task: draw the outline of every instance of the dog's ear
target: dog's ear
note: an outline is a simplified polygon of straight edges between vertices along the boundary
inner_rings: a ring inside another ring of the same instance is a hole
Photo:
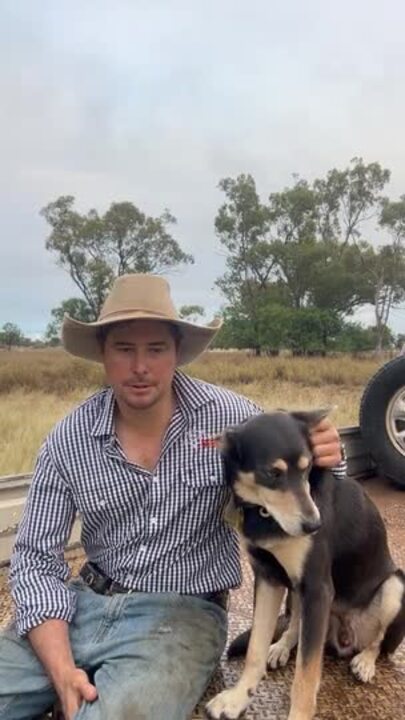
[[[239,433],[237,427],[228,427],[222,434],[218,440],[217,447],[220,451],[222,455],[226,456],[234,460],[237,460],[239,456]]]
[[[316,409],[308,411],[294,411],[290,413],[293,418],[299,422],[304,424],[309,430],[319,424],[322,420],[328,416],[333,409],[333,406],[326,406],[328,407]]]

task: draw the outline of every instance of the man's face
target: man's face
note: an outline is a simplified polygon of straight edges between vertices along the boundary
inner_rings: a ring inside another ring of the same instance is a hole
[[[109,331],[105,341],[103,353],[104,365],[107,379],[114,390],[117,399],[131,409],[139,410],[151,408],[161,400],[171,395],[171,385],[177,362],[177,351],[174,337],[168,324],[164,322],[149,320],[136,320],[117,325]]]

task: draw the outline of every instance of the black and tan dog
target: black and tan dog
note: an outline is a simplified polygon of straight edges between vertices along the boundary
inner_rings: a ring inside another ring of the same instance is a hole
[[[240,532],[255,572],[255,598],[253,623],[244,670],[236,686],[221,693],[208,703],[206,710],[209,717],[224,720],[236,719],[244,712],[269,664],[272,668],[285,665],[293,648],[298,644],[295,675],[292,688],[289,720],[310,720],[314,715],[321,674],[323,650],[327,641],[334,646],[339,655],[351,656],[351,669],[358,679],[367,682],[374,676],[376,660],[380,653],[393,653],[405,635],[405,574],[395,567],[388,548],[385,528],[378,511],[357,482],[348,479],[338,480],[328,471],[313,467],[308,437],[310,428],[326,415],[325,410],[307,413],[283,413],[264,414],[226,432],[221,443],[227,481],[232,488],[235,505],[241,516]],[[280,609],[286,590],[293,594],[290,624],[277,643],[271,645]]]

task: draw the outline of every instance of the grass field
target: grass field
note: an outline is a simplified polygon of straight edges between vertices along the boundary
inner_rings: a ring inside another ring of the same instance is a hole
[[[31,472],[40,444],[53,425],[76,405],[104,385],[102,366],[72,358],[59,349],[0,352],[0,475]],[[264,358],[247,357],[244,353],[230,353],[212,352],[188,367],[187,372],[194,376],[235,390],[257,402],[266,409],[281,407],[288,409],[308,408],[327,405],[335,406],[332,417],[337,426],[357,424],[359,403],[365,384],[382,362],[372,358],[355,359],[348,356],[329,358]]]

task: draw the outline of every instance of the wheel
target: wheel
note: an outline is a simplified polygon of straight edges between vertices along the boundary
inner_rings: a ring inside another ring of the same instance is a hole
[[[360,406],[360,430],[366,446],[375,462],[380,473],[393,481],[405,490],[405,356],[400,356],[385,364],[370,380],[363,394]]]

